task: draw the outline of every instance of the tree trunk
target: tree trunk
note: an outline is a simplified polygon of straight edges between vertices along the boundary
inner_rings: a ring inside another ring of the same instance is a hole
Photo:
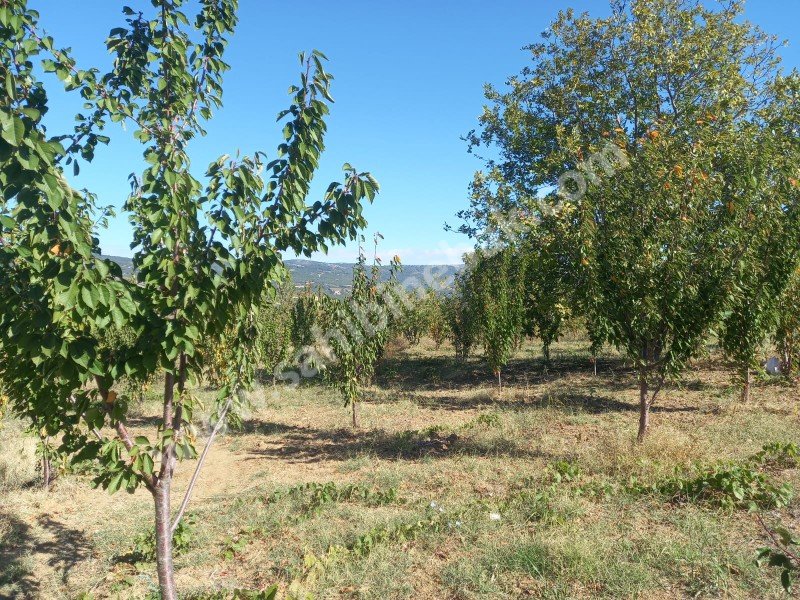
[[[744,368],[742,374],[743,375],[742,402],[748,403],[750,399],[751,379],[751,371],[749,367]]]
[[[174,580],[170,504],[170,476],[158,481],[153,494],[155,505],[157,570],[162,600],[177,600],[177,593]]]
[[[356,401],[351,399],[351,401],[352,426],[354,429],[358,427],[357,413],[356,408]]]
[[[497,373],[497,377],[499,389],[502,390],[502,383],[501,376],[501,372],[498,368]]]
[[[648,394],[649,393],[647,380],[645,373],[640,373],[639,379],[640,381],[639,426],[637,440],[640,444],[644,440],[649,428],[649,416],[650,406]]]
[[[593,373],[596,378],[597,375],[597,357],[595,356],[592,357],[593,369]]]
[[[51,462],[48,455],[45,453],[42,457],[41,463],[42,471],[42,485],[44,490],[49,490],[51,483]]]

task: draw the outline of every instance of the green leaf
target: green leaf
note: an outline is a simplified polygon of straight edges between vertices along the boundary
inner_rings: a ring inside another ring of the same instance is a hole
[[[107,488],[108,493],[112,495],[119,489],[121,484],[124,473],[124,471],[119,471],[110,481]]]
[[[85,286],[81,288],[81,297],[84,303],[90,308],[95,308],[95,299],[92,288]]]
[[[24,131],[25,133],[24,122],[15,116],[12,116],[3,123],[2,134],[1,133],[3,139],[13,146],[19,146],[22,142],[24,138]]]

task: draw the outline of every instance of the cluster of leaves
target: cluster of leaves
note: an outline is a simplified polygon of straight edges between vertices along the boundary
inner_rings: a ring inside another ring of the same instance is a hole
[[[759,452],[749,457],[748,462],[754,465],[774,469],[785,469],[796,468],[800,462],[800,447],[796,444],[792,442],[775,442],[764,445]]]
[[[475,291],[469,280],[469,270],[467,268],[455,276],[452,293],[445,298],[443,304],[443,310],[448,329],[448,333],[455,350],[457,356],[463,359],[468,358],[473,348],[480,340],[479,306]]]
[[[188,515],[181,520],[173,534],[173,551],[176,556],[190,549],[195,542],[196,538],[196,518],[192,515]],[[137,534],[134,540],[133,550],[130,556],[134,562],[154,562],[156,559],[156,540],[154,532],[151,530]]]
[[[291,341],[293,328],[293,316],[292,309],[294,302],[294,293],[291,281],[287,279],[281,286],[271,291],[260,307],[257,321],[259,362],[262,368],[274,377],[279,369],[289,358],[292,347]]]
[[[479,415],[470,421],[464,424],[461,428],[467,430],[477,428],[498,428],[502,426],[502,422],[500,414],[496,412],[486,412]]]
[[[750,510],[779,508],[787,505],[793,496],[793,488],[787,483],[777,484],[764,472],[766,468],[785,468],[797,466],[798,448],[794,443],[776,443],[764,446],[760,452],[737,464],[721,463],[704,468],[696,467],[691,474],[678,473],[651,486],[631,486],[631,491],[642,493],[654,493],[664,496],[677,503],[700,503],[725,510],[742,509]]]
[[[337,485],[333,482],[322,483],[314,482],[298,485],[285,490],[276,490],[267,499],[267,504],[271,504],[287,498],[300,502],[302,506],[301,514],[318,514],[326,504],[342,502],[358,502],[371,506],[381,506],[400,503],[396,487],[383,490],[377,490],[356,484]]]
[[[395,290],[400,265],[398,257],[394,257],[390,264],[390,277],[388,282],[381,282],[380,263],[376,253],[371,268],[367,268],[363,246],[359,252],[359,258],[354,268],[352,289],[348,298],[340,299],[322,295],[323,337],[315,342],[326,345],[318,351],[326,360],[325,378],[342,394],[345,405],[352,408],[352,425],[357,426],[356,404],[360,397],[362,389],[372,381],[377,364],[384,354],[385,347],[393,332],[395,319],[400,312],[398,294]],[[377,249],[378,234],[375,241]]]
[[[382,527],[376,527],[358,537],[347,549],[359,557],[364,557],[370,554],[376,546],[383,544],[400,543],[415,541],[421,534],[440,530],[443,524],[441,519],[437,514],[428,519],[419,520]]]
[[[317,341],[318,333],[321,329],[322,307],[321,292],[314,293],[310,289],[306,289],[296,297],[292,310],[292,321],[291,340],[293,347],[297,350],[312,346]]]
[[[555,290],[542,281],[544,271],[536,260],[537,256],[525,246],[510,244],[488,250],[477,249],[474,254],[467,256],[464,270],[456,276],[454,292],[443,300],[443,309],[457,355],[466,358],[475,343],[482,342],[485,357],[492,372],[500,380],[501,371],[526,335],[538,335],[542,340],[545,357],[549,359],[549,346],[556,337],[568,313],[560,301],[546,306],[544,289],[549,294]]]
[[[519,345],[523,335],[525,319],[525,284],[527,265],[524,255],[514,252],[512,248],[506,248],[488,255],[477,252],[475,262],[470,274],[470,282],[474,289],[478,304],[478,313],[485,356],[490,368],[500,381],[501,370]]]
[[[793,590],[793,583],[794,575],[800,568],[800,542],[793,533],[784,527],[768,528],[760,518],[760,521],[773,545],[759,549],[756,564],[760,566],[767,566],[780,569],[780,579],[782,587],[787,593],[791,594]]]
[[[263,590],[254,590],[239,588],[209,593],[204,593],[190,594],[186,595],[186,600],[278,600],[279,585],[275,584]]]
[[[783,507],[791,500],[793,493],[791,486],[787,484],[777,485],[771,482],[767,475],[749,466],[738,465],[728,466],[718,465],[699,472],[693,476],[674,476],[658,484],[653,491],[666,496],[676,503],[702,503],[728,510],[739,508],[750,509]]]
[[[441,346],[446,337],[446,329],[443,310],[443,296],[434,289],[429,287],[422,293],[408,293],[408,301],[402,305],[400,314],[395,320],[395,330],[405,338],[412,345],[418,344],[423,336],[428,335],[433,339],[437,349]]]
[[[790,277],[788,284],[779,298],[777,309],[777,323],[773,336],[781,356],[783,372],[788,376],[792,376],[800,371],[800,313],[797,309],[800,304],[800,265]]]
[[[278,284],[265,290],[264,296],[255,309],[255,328],[256,340],[254,346],[255,360],[265,373],[274,378],[278,370],[290,357],[292,345],[294,294],[290,279],[286,279]],[[233,331],[229,330],[217,343],[201,342],[199,350],[203,358],[203,378],[210,387],[219,388],[224,385],[233,364]]]
[[[580,466],[574,462],[565,460],[561,460],[554,463],[549,466],[549,470],[554,483],[571,482],[579,478],[582,473]]]

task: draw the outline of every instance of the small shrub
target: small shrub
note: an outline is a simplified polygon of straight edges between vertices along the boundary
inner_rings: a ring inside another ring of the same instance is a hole
[[[371,506],[379,506],[400,503],[396,488],[390,488],[386,490],[376,490],[355,484],[350,484],[339,486],[333,482],[324,483],[310,482],[284,490],[278,490],[272,493],[267,499],[268,504],[274,503],[284,498],[291,498],[301,503],[301,515],[317,515],[325,505],[338,502],[356,501]]]
[[[800,447],[793,443],[789,442],[774,442],[763,446],[762,450],[750,457],[749,462],[762,466],[780,469],[795,468],[800,464]]]
[[[496,428],[501,427],[502,424],[501,419],[499,414],[492,412],[482,413],[472,420],[463,425],[463,428],[468,430],[481,427],[482,428]]]
[[[577,479],[581,474],[581,470],[578,464],[570,461],[558,461],[550,465],[549,469],[554,483],[571,482]]]
[[[700,503],[726,510],[741,509],[765,509],[786,506],[793,496],[792,487],[787,484],[776,485],[763,473],[750,466],[728,466],[720,464],[699,471],[693,476],[676,475],[654,485],[649,490],[668,497],[674,503]]]
[[[154,530],[138,534],[134,539],[134,547],[130,556],[133,562],[155,562],[156,558],[156,543]],[[176,557],[190,548],[195,538],[194,527],[196,523],[194,516],[189,515],[185,515],[180,522],[173,535],[173,552]]]

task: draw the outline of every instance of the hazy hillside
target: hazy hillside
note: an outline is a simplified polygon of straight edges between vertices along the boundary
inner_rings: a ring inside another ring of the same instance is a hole
[[[293,280],[296,286],[302,287],[307,285],[318,286],[331,293],[344,293],[349,289],[352,278],[353,263],[331,263],[301,259],[286,260],[286,265],[291,272]],[[425,282],[442,281],[448,286],[454,275],[461,267],[457,265],[404,265],[398,278],[415,286]],[[132,259],[125,257],[105,256],[121,266],[124,275],[128,276],[133,273]],[[383,278],[387,279],[389,275],[389,267],[385,266],[381,268]]]
[[[345,290],[349,289],[352,279],[353,264],[347,263],[328,263],[309,260],[296,259],[285,261],[291,273],[296,286],[303,286],[309,284],[313,286],[321,285],[327,291]],[[415,287],[421,284],[442,281],[448,286],[454,275],[461,267],[454,265],[404,265],[399,275],[400,282],[407,282]],[[384,265],[381,269],[383,279],[389,279],[389,267]]]

